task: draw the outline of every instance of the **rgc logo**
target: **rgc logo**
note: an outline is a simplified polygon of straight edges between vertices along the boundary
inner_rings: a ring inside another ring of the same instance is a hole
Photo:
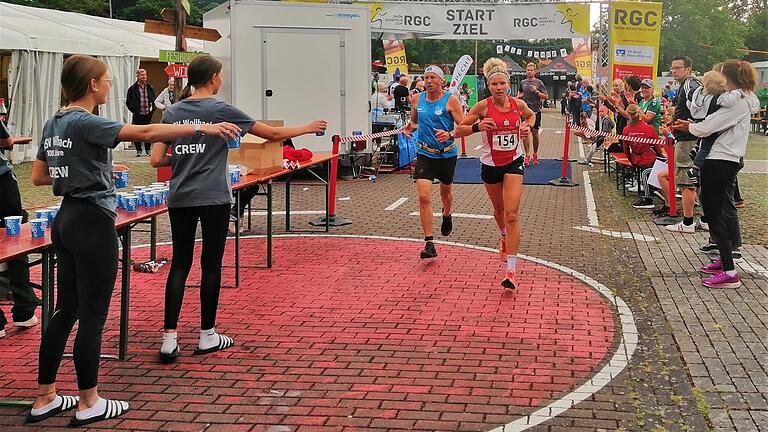
[[[614,25],[635,26],[639,26],[643,25],[647,27],[656,27],[658,24],[658,13],[654,11],[630,10],[620,9],[615,9],[614,16]]]

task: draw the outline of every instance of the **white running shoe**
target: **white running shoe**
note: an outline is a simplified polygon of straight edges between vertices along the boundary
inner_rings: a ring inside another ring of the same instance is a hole
[[[696,229],[694,224],[689,225],[685,225],[682,220],[681,222],[671,225],[665,226],[665,229],[672,232],[680,232],[690,234],[695,234]]]
[[[700,220],[697,220],[695,224],[695,228],[699,230],[708,231],[709,231],[709,228],[708,223],[704,222]]]

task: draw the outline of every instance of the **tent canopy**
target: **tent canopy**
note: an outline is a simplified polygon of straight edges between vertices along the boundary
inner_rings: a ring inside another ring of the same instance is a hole
[[[562,57],[558,56],[552,60],[549,64],[541,68],[538,72],[538,74],[543,75],[574,75],[577,71],[575,67],[569,63]]]
[[[516,62],[508,56],[504,55],[501,59],[503,61],[507,64],[507,69],[510,75],[510,76],[525,75],[525,70]]]
[[[21,50],[55,52],[67,54],[79,54],[107,56],[132,56],[157,59],[160,49],[173,49],[175,45],[174,37],[143,32],[144,23],[118,20],[49,9],[37,8],[6,3],[0,3],[0,50]],[[203,51],[202,41],[188,40],[188,51]]]

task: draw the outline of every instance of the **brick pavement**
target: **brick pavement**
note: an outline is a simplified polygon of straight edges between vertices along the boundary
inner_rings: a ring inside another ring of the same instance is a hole
[[[521,253],[569,267],[594,279],[627,303],[634,317],[638,338],[636,351],[626,368],[596,393],[556,417],[530,429],[540,431],[638,430],[663,428],[669,430],[707,430],[718,418],[708,416],[707,402],[692,385],[692,379],[677,343],[677,329],[666,317],[650,274],[639,251],[650,246],[637,244],[632,239],[614,238],[574,229],[587,224],[583,185],[571,189],[546,186],[526,186],[521,209],[522,238]],[[353,219],[353,225],[333,229],[332,234],[375,235],[419,239],[421,235],[417,216],[408,215],[418,209],[412,180],[405,174],[381,175],[376,183],[354,181],[340,183],[338,196],[351,198],[337,203],[337,214]],[[210,426],[198,425],[187,430],[238,430],[226,411],[237,405],[255,416],[266,416],[271,408],[248,403],[242,405],[227,399],[212,409],[206,404],[226,395],[210,392],[190,381],[179,393],[166,392],[153,387],[155,381],[132,376],[138,372],[133,361],[104,373],[106,380],[113,377],[139,386],[132,400],[142,404],[142,410],[161,409],[164,404],[195,404],[212,413],[179,410],[163,415],[171,417],[130,423],[134,429],[157,430],[196,421],[199,414]],[[458,218],[449,241],[489,248],[495,247],[498,234],[491,220]],[[456,185],[455,212],[490,215],[491,207],[481,185]],[[562,121],[559,116],[548,113],[544,116],[541,157],[554,158],[561,153],[563,135],[556,132]],[[602,219],[608,222],[617,203],[606,179],[597,175],[592,178]],[[24,380],[32,389],[34,362],[11,355],[2,354],[5,362],[13,361],[14,380]],[[318,210],[322,208],[320,194],[300,187],[294,190],[295,209]],[[217,363],[215,369],[198,370],[191,363],[185,366],[196,380],[210,380],[236,366]],[[418,268],[418,244],[407,243],[397,249],[397,258]],[[461,261],[452,266],[453,273],[483,278],[474,261]],[[373,263],[390,253],[389,248],[359,247],[359,255]],[[0,425],[19,425],[19,409],[0,408]],[[463,249],[438,244],[439,262],[448,262]],[[501,274],[498,266],[497,273],[487,275],[494,296],[501,297],[502,293],[496,285]],[[297,426],[283,423],[283,427],[270,430],[322,430],[314,425]],[[393,409],[384,400],[372,399],[373,409]],[[254,217],[254,234],[263,233],[263,218]],[[482,423],[497,426],[515,418],[489,420],[483,416]],[[148,345],[143,356],[153,355],[155,340],[137,341]],[[305,215],[292,218],[295,227],[317,216]],[[168,240],[167,219],[161,218],[161,240]],[[389,211],[384,209],[400,198],[409,198],[400,207]],[[159,367],[146,375],[156,379],[168,373]],[[19,335],[10,334],[4,341],[0,352],[7,353],[8,342]],[[235,360],[247,363],[254,360],[252,352]],[[625,221],[612,221],[622,231],[630,230]],[[574,177],[580,181],[583,167],[573,166]],[[152,333],[160,329],[141,326],[134,331]],[[617,310],[612,305],[614,326],[619,325]],[[276,248],[295,240],[277,239]],[[124,387],[106,388],[119,396]],[[277,260],[273,272],[286,271]],[[552,398],[563,397],[569,390],[559,390]],[[278,187],[276,204],[281,205],[281,192]],[[136,235],[136,243],[146,242],[146,238]],[[160,313],[160,301],[151,304]],[[619,347],[615,338],[610,353]],[[579,152],[573,145],[571,158]],[[489,430],[478,426],[467,430]],[[184,375],[171,375],[176,379],[184,379]],[[467,146],[471,155],[475,146]],[[276,217],[277,228],[282,219]],[[386,279],[393,276],[384,271]],[[489,398],[488,405],[497,402]],[[434,203],[439,202],[435,192]]]

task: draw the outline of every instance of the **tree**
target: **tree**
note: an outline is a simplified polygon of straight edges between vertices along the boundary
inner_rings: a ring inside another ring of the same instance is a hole
[[[664,5],[659,61],[659,70],[665,70],[670,66],[672,58],[679,55],[688,55],[693,61],[695,70],[700,71],[708,70],[716,63],[731,58],[741,58],[744,53],[738,50],[743,48],[747,26],[729,14],[725,0],[665,0]]]
[[[763,9],[760,11],[752,14],[747,24],[748,28],[745,37],[745,46],[749,49],[764,51],[768,51],[768,9]],[[768,54],[749,53],[745,56],[745,60],[752,62],[768,60]]]
[[[108,0],[80,0],[76,1],[68,0],[3,0],[9,3],[34,7],[81,13],[96,16],[109,17],[109,5]]]

